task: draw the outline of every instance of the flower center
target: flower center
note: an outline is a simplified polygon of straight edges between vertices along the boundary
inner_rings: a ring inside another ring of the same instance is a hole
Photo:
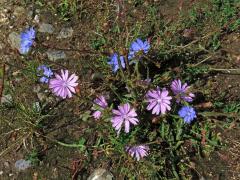
[[[187,112],[186,116],[187,114],[187,116],[191,116],[191,112]]]
[[[62,87],[67,87],[68,85],[68,83],[64,81],[62,85],[64,86]]]
[[[158,99],[157,102],[158,103],[162,103],[162,99]]]
[[[127,114],[124,114],[123,116],[123,120],[124,118],[125,120],[129,118],[128,117]]]

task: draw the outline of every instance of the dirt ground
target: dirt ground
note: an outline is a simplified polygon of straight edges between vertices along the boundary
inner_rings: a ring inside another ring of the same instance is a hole
[[[101,13],[109,13],[105,8],[105,4],[101,1],[93,1],[85,2],[78,17],[67,21],[61,20],[55,10],[51,11],[49,7],[54,7],[55,2],[49,2],[48,8],[32,3],[28,3],[26,7],[22,1],[10,1],[0,0],[0,63],[5,65],[4,88],[11,87],[16,89],[13,99],[29,104],[41,98],[41,92],[37,92],[38,86],[32,80],[28,80],[28,76],[20,73],[21,70],[25,68],[23,64],[24,59],[20,55],[9,39],[9,35],[13,32],[20,32],[29,25],[34,25],[37,29],[44,23],[51,24],[54,28],[53,33],[43,32],[38,34],[37,42],[42,45],[36,45],[41,50],[30,57],[40,62],[48,62],[48,56],[46,52],[53,49],[62,50],[66,53],[65,61],[51,61],[52,64],[58,66],[67,66],[76,71],[80,74],[81,88],[81,95],[83,98],[87,94],[92,94],[100,90],[88,89],[93,84],[92,77],[94,71],[89,63],[93,59],[99,57],[86,50],[91,49],[92,35],[99,33],[94,29],[110,26],[106,20],[102,19]],[[71,179],[74,175],[76,168],[82,169],[75,178],[82,179],[86,179],[93,170],[98,167],[109,168],[108,159],[101,159],[100,154],[98,159],[92,159],[92,164],[90,169],[83,168],[86,157],[80,153],[78,149],[58,146],[54,142],[46,143],[46,138],[42,137],[37,137],[22,139],[20,134],[16,132],[11,132],[11,124],[16,122],[12,117],[8,126],[4,121],[0,121],[0,134],[5,135],[0,138],[0,179],[3,180],[58,179],[60,180]],[[218,57],[215,57],[209,61],[213,70],[203,78],[196,88],[201,90],[208,100],[212,102],[219,101],[229,104],[240,101],[240,31],[224,35],[221,40],[221,48],[217,51]],[[219,128],[219,132],[223,141],[223,148],[216,151],[203,159],[199,158],[193,158],[195,173],[199,176],[205,179],[215,179],[224,180],[231,179],[236,180],[240,179],[240,147],[239,118],[235,118],[226,129]],[[49,138],[62,140],[69,142],[85,133],[94,139],[97,133],[90,134],[87,129],[91,128],[91,124],[76,123],[74,117],[79,116],[77,108],[81,106],[78,101],[71,100],[64,105],[66,110],[64,117],[70,116],[74,113],[72,120],[67,119],[61,119],[63,112],[59,112],[58,119],[49,119],[52,121],[48,128],[45,132]],[[185,0],[182,7],[178,0],[171,0],[167,1],[159,1],[159,7],[164,18],[173,21],[179,8],[188,9],[191,3],[187,4]],[[32,143],[37,145],[40,163],[24,171],[17,171],[14,164],[17,160],[22,159],[31,152]],[[73,33],[69,38],[57,38],[63,27],[72,27]],[[5,111],[1,110],[1,116],[15,117],[14,110]],[[225,121],[228,121],[227,117],[213,118],[217,126]],[[134,15],[138,18],[143,18],[136,12]],[[69,104],[71,104],[78,104],[76,109]],[[83,9],[92,7],[89,15],[89,9]],[[102,26],[96,26],[100,21]],[[81,49],[81,51],[75,51],[72,49]],[[19,140],[24,142],[19,145],[18,144]],[[152,3],[152,1],[146,1],[146,3]],[[9,92],[3,91],[4,95]],[[107,51],[111,51],[110,47]]]

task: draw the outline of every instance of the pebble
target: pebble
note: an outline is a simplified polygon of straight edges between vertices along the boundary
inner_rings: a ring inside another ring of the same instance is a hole
[[[33,13],[33,11],[29,11],[27,14],[28,19],[32,19]]]
[[[43,102],[46,98],[45,94],[43,93],[39,93],[41,92],[37,93],[37,98],[38,96],[39,101]]]
[[[72,37],[73,33],[73,28],[71,27],[65,27],[67,28],[62,28],[58,36],[56,37],[59,39],[68,38]]]
[[[34,20],[34,22],[39,23],[40,20],[39,15],[35,15]]]
[[[12,32],[9,34],[8,41],[10,45],[13,49],[18,49],[20,52],[20,47],[21,39],[20,34],[19,34],[15,32]]]
[[[113,179],[113,175],[108,171],[104,169],[100,168],[95,170],[94,171],[90,176],[89,176],[87,180],[111,180]]]
[[[37,85],[33,87],[33,92],[37,93],[40,92],[41,88],[40,85]]]
[[[9,94],[5,95],[4,94],[1,98],[1,103],[4,104],[11,104],[12,102],[12,96]]]
[[[41,23],[39,26],[39,27],[38,31],[43,33],[47,33],[52,34],[54,32],[54,28],[53,25],[44,23]]]
[[[31,161],[22,159],[18,160],[15,162],[15,168],[18,170],[24,170],[30,167],[31,167]]]
[[[4,166],[7,168],[11,167],[10,166],[10,164],[7,160],[5,163],[4,161]]]
[[[18,7],[15,7],[13,14],[14,16],[18,17],[23,15],[24,13],[25,15],[25,8],[20,6],[16,6]]]
[[[57,50],[49,50],[48,52],[47,50],[47,55],[49,59],[49,60],[54,61],[61,59],[65,59],[66,57],[66,56],[65,52]]]

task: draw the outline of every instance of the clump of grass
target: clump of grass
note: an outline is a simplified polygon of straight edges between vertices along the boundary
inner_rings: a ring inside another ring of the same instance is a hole
[[[61,2],[60,2],[58,7],[57,10],[60,15],[61,18],[66,21],[67,20],[68,20],[73,16],[76,14],[77,10],[77,2],[78,4],[77,0],[61,0]]]

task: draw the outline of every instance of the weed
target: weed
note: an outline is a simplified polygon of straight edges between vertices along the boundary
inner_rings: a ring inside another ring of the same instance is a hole
[[[26,157],[27,160],[31,161],[31,164],[35,166],[39,164],[38,163],[40,162],[39,156],[39,154],[36,150],[32,150]]]
[[[63,20],[67,21],[68,20],[69,20],[71,16],[75,15],[75,14],[77,11],[77,0],[61,0],[61,1],[58,7],[58,11]]]
[[[136,0],[129,2],[122,1],[117,4],[119,13],[115,10],[116,1],[101,1],[96,8],[92,1],[88,1],[89,7],[85,9],[85,4],[76,0],[61,0],[59,4],[52,2],[48,5],[42,0],[34,1],[39,6],[51,6],[52,10],[64,21],[71,21],[77,14],[77,10],[81,9],[85,12],[94,12],[87,21],[96,23],[91,27],[96,27],[95,36],[88,37],[87,47],[95,50],[84,56],[88,62],[87,66],[83,65],[81,70],[74,69],[77,73],[82,72],[82,76],[76,84],[78,77],[72,76],[74,87],[67,87],[68,78],[55,75],[58,80],[52,91],[46,90],[47,84],[40,86],[47,98],[52,98],[53,102],[46,103],[28,98],[28,101],[22,97],[25,89],[30,89],[26,94],[32,92],[32,85],[40,79],[37,75],[38,59],[29,60],[24,57],[20,76],[29,82],[24,82],[24,88],[16,87],[21,97],[15,97],[11,107],[1,106],[1,113],[6,115],[0,121],[7,127],[1,135],[4,139],[14,132],[19,136],[14,143],[0,153],[1,156],[21,143],[29,153],[27,157],[33,164],[38,164],[40,154],[36,147],[39,141],[49,142],[68,148],[76,148],[80,156],[84,159],[83,166],[90,168],[109,164],[118,178],[135,179],[186,179],[192,178],[190,171],[192,158],[196,156],[204,157],[221,147],[221,138],[210,116],[205,116],[195,102],[189,101],[176,101],[181,97],[191,92],[191,88],[186,87],[186,92],[180,88],[181,92],[175,93],[170,87],[173,80],[178,79],[197,84],[204,75],[209,75],[211,68],[209,64],[203,65],[209,57],[213,58],[215,54],[223,45],[221,41],[225,31],[237,31],[239,26],[238,9],[234,0],[213,0],[207,5],[201,2],[196,3],[186,12],[179,17],[166,20],[159,9],[154,3],[148,6],[141,0]],[[239,113],[240,109],[239,102],[227,105],[221,102],[215,102],[214,110],[223,109],[223,113]],[[190,120],[186,120],[184,115],[179,116],[179,110],[186,106],[195,113]],[[67,59],[66,65],[71,71],[83,62],[72,61]],[[106,97],[107,105],[102,105],[91,100],[100,96]],[[150,147],[138,154],[142,149],[129,152],[129,147],[140,147],[138,146]],[[71,99],[65,99],[69,89],[76,95]],[[59,96],[63,91],[65,87],[64,99],[54,98],[54,94]],[[183,33],[187,29],[190,33],[189,37],[184,37]],[[5,112],[11,112],[15,115],[9,119]],[[199,63],[196,63],[201,57],[208,57]],[[71,129],[72,122],[78,133]],[[77,49],[68,49],[70,54]],[[35,51],[28,56],[38,55]],[[111,58],[113,53],[117,54],[116,58]],[[57,63],[53,69],[60,69]],[[71,41],[75,47],[75,37]],[[67,134],[63,133],[62,129],[67,129]],[[47,135],[54,131],[54,136]],[[114,69],[108,64],[109,60]],[[132,108],[128,109],[127,103]],[[134,12],[128,12],[130,8]],[[102,17],[96,17],[100,13]],[[144,41],[137,40],[138,37]],[[90,11],[92,7],[95,11]]]

